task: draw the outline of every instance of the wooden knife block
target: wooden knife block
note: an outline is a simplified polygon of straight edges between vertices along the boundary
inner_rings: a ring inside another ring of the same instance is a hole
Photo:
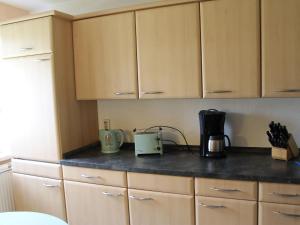
[[[288,148],[284,148],[272,147],[272,158],[274,159],[283,160],[287,161],[298,156],[299,154],[299,150],[297,145],[294,139],[292,134],[290,134],[290,137],[288,141]]]

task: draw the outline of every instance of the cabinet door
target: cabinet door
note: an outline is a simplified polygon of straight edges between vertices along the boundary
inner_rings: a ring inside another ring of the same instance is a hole
[[[124,188],[120,188],[90,184],[69,181],[65,181],[65,185],[66,205],[67,209],[68,221],[70,225],[129,225],[128,201],[127,194],[127,190]]]
[[[200,50],[199,3],[188,4],[166,7],[137,11],[136,14],[136,25],[138,52],[138,59],[139,93],[140,98],[188,98],[201,97],[201,81]]]
[[[2,55],[4,58],[21,56],[38,54],[49,53],[52,51],[52,21],[51,17],[47,17],[20,22],[4,25],[1,26],[2,51]]]
[[[57,180],[26,175],[21,174],[13,173],[13,188],[14,192],[15,206],[17,211],[30,211],[44,213],[52,215],[62,219],[66,220],[65,204],[63,183],[61,180]]]
[[[263,87],[263,97],[300,97],[300,19],[300,0],[262,0],[262,65]]]
[[[257,203],[254,201],[237,200],[217,198],[207,197],[196,197],[196,224],[199,225],[257,225]]]
[[[170,194],[166,193],[145,191],[135,190],[128,190],[129,198],[130,217],[131,225],[194,225],[194,197],[186,195]]]
[[[201,15],[201,24],[202,46],[204,95],[205,98],[241,98],[260,97],[260,23],[259,0],[214,0],[200,3]]]
[[[299,225],[300,223],[300,206],[290,205],[284,204],[264,203],[259,203],[259,225]]]
[[[137,97],[137,74],[136,51],[135,26],[134,12],[131,12],[118,14],[77,21],[73,23],[75,64],[76,88],[78,99],[117,99],[121,98],[130,99]]]
[[[13,156],[17,158],[27,159],[41,161],[57,162],[60,158],[59,147],[58,142],[55,103],[52,68],[52,60],[51,55],[40,55],[38,56],[19,58],[4,60],[4,65],[9,73],[7,76],[7,84],[12,88],[9,90],[10,100],[10,110],[11,126],[10,125],[12,141],[11,146]]]

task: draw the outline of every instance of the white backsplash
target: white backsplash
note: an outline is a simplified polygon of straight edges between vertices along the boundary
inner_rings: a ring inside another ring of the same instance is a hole
[[[290,132],[293,133],[298,145],[300,145],[300,98],[296,99],[228,99],[222,100],[208,99],[160,100],[105,100],[98,101],[99,128],[103,128],[103,119],[111,119],[111,128],[115,129],[119,128],[127,131],[131,131],[135,128],[145,128],[155,125],[168,125],[176,127],[183,131],[188,140],[189,144],[195,145],[199,145],[199,124],[198,113],[200,110],[212,108],[227,112],[226,118],[225,131],[231,138],[233,146],[256,147],[270,147],[265,133],[271,120],[287,125]],[[127,141],[132,142],[132,136],[128,134]],[[176,141],[183,143],[183,140],[178,136]]]

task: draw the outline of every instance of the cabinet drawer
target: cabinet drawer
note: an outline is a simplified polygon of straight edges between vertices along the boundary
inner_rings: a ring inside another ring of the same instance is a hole
[[[128,199],[127,192],[126,188],[104,186],[100,185],[83,183],[70,181],[65,181],[65,187],[66,205],[69,225],[94,225],[98,224],[109,225],[129,225]],[[117,216],[113,214],[113,213],[117,213]]]
[[[299,225],[300,223],[300,206],[282,204],[266,203],[259,203],[259,225]]]
[[[287,184],[267,183],[259,183],[259,201],[267,202],[282,203],[298,205],[300,205],[300,185],[291,184]]]
[[[60,218],[66,220],[65,202],[64,195],[64,189],[62,180],[58,180],[26,175],[15,173],[13,173],[13,186],[15,205],[17,211],[28,211],[44,213],[52,215]]]
[[[182,194],[193,195],[194,191],[194,179],[191,177],[168,176],[164,175],[159,175],[139,173],[128,173],[128,187],[134,189],[138,189],[154,191],[163,192],[175,193]]]
[[[196,196],[196,224],[199,225],[243,225],[257,225],[257,203],[254,201],[236,200],[230,199],[214,198],[208,197],[204,197]]]
[[[9,24],[1,26],[2,50],[2,54],[3,58],[5,58],[21,56],[37,54],[50,53],[52,50],[52,42],[51,38],[52,28],[52,21],[51,17],[46,17],[42,18],[25,21]]]
[[[228,180],[214,179],[200,178],[196,178],[195,183],[195,189],[196,195],[206,196],[213,197],[217,197],[235,199],[254,200],[258,199],[257,198],[257,182],[247,181],[240,181]]]
[[[126,176],[126,172],[116,171],[107,170],[95,169],[76,167],[63,166],[63,176],[65,180],[76,181],[88,183],[99,184],[113,186],[126,187],[127,185]]]
[[[194,215],[194,196],[190,196],[184,195],[156,192],[136,190],[128,190],[129,198],[130,225],[194,225],[195,216]]]
[[[60,164],[42,163],[44,162],[31,161],[16,159],[12,159],[12,171],[18,173],[30,175],[39,176],[56,179],[62,179],[62,169]]]

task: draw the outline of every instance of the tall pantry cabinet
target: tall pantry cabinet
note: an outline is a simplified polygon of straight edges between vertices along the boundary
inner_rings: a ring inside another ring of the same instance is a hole
[[[64,200],[61,169],[58,163],[64,153],[74,150],[97,141],[97,134],[98,126],[96,101],[89,101],[81,102],[76,100],[75,89],[71,16],[53,11],[49,13],[34,16],[1,24],[2,57],[4,62],[4,71],[7,77],[7,83],[12,89],[7,95],[10,100],[11,129],[13,162],[12,161],[16,196],[36,195],[30,204],[24,204],[24,199],[16,197],[15,202],[17,210],[27,210],[48,213],[66,220]],[[55,207],[45,207],[46,196],[56,196]]]

